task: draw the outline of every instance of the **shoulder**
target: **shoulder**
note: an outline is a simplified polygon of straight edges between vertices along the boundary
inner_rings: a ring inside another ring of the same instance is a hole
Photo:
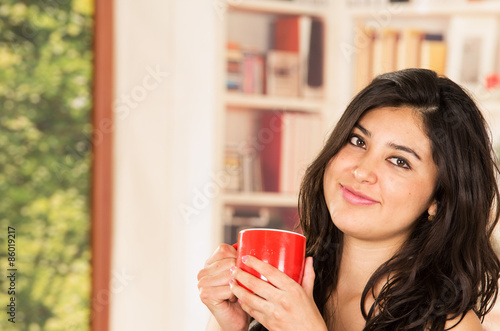
[[[466,314],[461,321],[461,316],[456,318],[452,320],[448,320],[445,326],[445,330],[458,331],[482,331],[483,329],[480,321],[474,311],[470,310]]]

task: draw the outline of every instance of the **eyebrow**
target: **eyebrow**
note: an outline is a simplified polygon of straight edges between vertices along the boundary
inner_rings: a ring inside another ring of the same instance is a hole
[[[401,145],[394,143],[389,143],[388,145],[392,148],[398,150],[406,152],[412,154],[419,160],[421,160],[421,158],[416,151],[409,147],[402,145]],[[365,135],[369,138],[371,138],[371,132],[369,131],[358,123],[356,123],[355,126],[357,128]]]

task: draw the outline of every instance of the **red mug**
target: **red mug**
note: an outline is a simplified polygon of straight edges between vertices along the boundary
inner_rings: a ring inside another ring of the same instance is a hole
[[[241,258],[248,255],[254,256],[261,260],[270,264],[286,274],[301,285],[305,263],[306,238],[301,234],[289,231],[275,229],[259,228],[243,230],[239,232],[238,243],[233,245],[237,250],[237,257],[236,266],[265,281],[269,281],[265,277],[253,269],[242,263]]]

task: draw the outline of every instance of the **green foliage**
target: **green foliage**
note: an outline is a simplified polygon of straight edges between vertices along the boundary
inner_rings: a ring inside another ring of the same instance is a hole
[[[0,330],[88,330],[90,314],[89,184],[90,158],[90,127],[92,56],[93,0],[2,0],[0,6],[0,236],[0,283]],[[16,229],[16,324],[8,322],[7,306],[11,296],[7,292],[10,283],[7,277],[7,230],[9,226]]]

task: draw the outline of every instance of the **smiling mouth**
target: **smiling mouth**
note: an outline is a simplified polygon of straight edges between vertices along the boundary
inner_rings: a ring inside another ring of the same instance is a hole
[[[379,202],[359,192],[357,192],[351,188],[340,185],[343,198],[348,202],[354,205],[363,206],[368,206],[373,205],[379,203]]]

